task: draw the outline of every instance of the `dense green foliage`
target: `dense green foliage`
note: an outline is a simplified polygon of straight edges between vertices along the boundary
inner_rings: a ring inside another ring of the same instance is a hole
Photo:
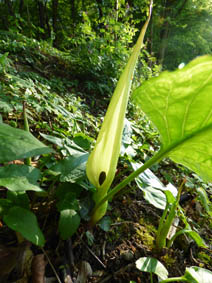
[[[92,1],[84,0],[78,1],[54,0],[48,1],[38,0],[34,1],[18,0],[14,1],[8,0],[0,2],[0,11],[2,16],[0,22],[0,29],[21,33],[30,38],[43,40],[75,57],[78,62],[78,67],[85,79],[99,79],[98,83],[100,92],[108,91],[104,84],[105,78],[109,86],[114,84],[114,79],[117,79],[117,72],[128,54],[127,46],[132,45],[133,36],[137,31],[145,20],[148,1],[112,0],[106,1],[100,0]],[[154,8],[151,26],[148,32],[147,41],[147,46],[150,56],[148,56],[148,63],[151,67],[153,54],[165,68],[174,69],[182,62],[187,63],[196,56],[211,53],[212,46],[210,32],[210,25],[212,13],[212,8],[211,1],[207,0],[200,1],[194,0],[174,0],[170,1],[158,0],[154,2]],[[86,88],[93,89],[94,87],[92,83],[87,83]],[[103,81],[102,72],[105,76]]]
[[[48,1],[38,0],[6,0],[0,3],[0,106],[0,225],[9,227],[9,232],[14,231],[19,242],[26,240],[42,248],[53,235],[65,241],[73,236],[77,238],[79,229],[90,245],[93,241],[91,231],[87,231],[87,224],[95,207],[96,187],[90,183],[86,175],[86,164],[90,153],[94,148],[96,138],[102,125],[106,107],[130,55],[140,29],[147,19],[149,1],[129,0],[90,1],[86,0],[75,1],[57,0]],[[115,194],[121,195],[124,188],[131,191],[131,198],[138,187],[142,191],[146,206],[157,209],[162,217],[157,223],[158,230],[152,231],[155,238],[153,256],[159,256],[162,249],[166,247],[173,252],[175,248],[175,241],[178,236],[189,236],[198,246],[209,250],[211,243],[210,233],[212,209],[211,200],[211,96],[211,56],[204,56],[196,59],[180,70],[160,74],[162,69],[172,70],[198,56],[212,53],[212,42],[210,36],[210,22],[212,14],[211,1],[181,0],[164,1],[157,0],[154,4],[153,12],[143,48],[138,56],[138,62],[133,76],[133,70],[123,78],[118,86],[118,92],[123,89],[132,79],[133,101],[129,101],[127,110],[115,111],[120,99],[118,95],[109,116],[115,113],[116,119],[121,112],[124,131],[120,126],[117,149],[112,177],[102,200],[110,202]],[[189,194],[201,208],[197,218],[191,220],[181,206],[180,199],[181,190],[185,195]],[[111,217],[102,217],[106,212],[106,208],[98,219],[103,218],[98,225],[105,231],[110,231]],[[176,217],[180,219],[180,226],[168,240],[167,235]],[[192,267],[185,272],[186,279],[193,272],[194,278],[207,271]],[[207,261],[199,260],[200,264],[210,269],[211,259],[208,255]],[[119,223],[115,208],[107,213]],[[106,176],[98,174],[97,180],[102,186]],[[102,135],[111,141],[109,137],[105,134],[110,123],[109,119]],[[114,148],[116,145],[116,132],[112,131]],[[114,130],[115,118],[110,126]],[[130,60],[126,68],[132,68]],[[154,258],[153,263],[161,266]],[[106,155],[110,155],[108,147]],[[156,274],[160,276],[158,269]]]

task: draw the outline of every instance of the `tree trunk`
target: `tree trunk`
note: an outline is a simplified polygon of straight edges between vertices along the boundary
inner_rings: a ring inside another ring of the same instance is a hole
[[[70,3],[71,1],[71,14],[73,25],[75,23],[76,11],[75,4],[75,0],[71,0]]]
[[[45,3],[44,10],[44,14],[45,24],[47,28],[47,35],[49,36],[45,36],[45,39],[48,38],[52,37],[51,36],[51,29],[49,24],[49,20],[47,8],[47,4],[48,0],[46,0]]]
[[[161,46],[159,54],[159,64],[163,65],[164,57],[165,59],[165,53],[167,46],[168,42],[169,28],[169,23],[167,20],[164,25],[164,28],[161,33]]]
[[[24,5],[24,0],[20,0],[19,5],[19,13],[21,17],[22,17]]]
[[[103,0],[96,0],[97,5],[99,14],[99,18],[100,20],[103,16],[102,5],[103,7]]]
[[[52,16],[53,26],[53,30],[55,37],[53,42],[53,46],[56,47],[57,47],[58,41],[58,32],[57,34],[58,30],[57,22],[58,18],[58,0],[52,0]]]
[[[45,8],[44,4],[42,0],[37,0],[38,10],[39,16],[40,26],[43,30],[44,32],[45,30]],[[44,39],[44,35],[43,32],[41,37]]]
[[[9,14],[10,16],[14,16],[13,6],[11,1],[9,0],[5,0],[6,6],[7,4]]]
[[[163,12],[163,16],[161,16],[165,19],[164,24],[162,28],[161,35],[161,45],[159,53],[159,63],[162,65],[164,61],[166,50],[168,44],[168,40],[170,31],[171,28],[170,23],[167,19],[168,17],[172,19],[172,20],[176,18],[180,15],[180,14],[184,8],[188,1],[189,0],[183,0],[181,1],[177,0],[175,1],[165,1],[164,11]]]

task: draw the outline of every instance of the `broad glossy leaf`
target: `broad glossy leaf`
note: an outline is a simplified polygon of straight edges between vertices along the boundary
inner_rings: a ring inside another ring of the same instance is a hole
[[[77,230],[80,224],[80,220],[81,220],[79,215],[75,210],[71,209],[65,209],[67,210],[62,210],[60,213],[59,228],[60,234],[63,240],[65,240],[72,236]]]
[[[69,153],[71,155],[77,154],[83,152],[85,152],[85,150],[72,140],[71,140],[68,138],[59,138],[55,136],[48,135],[41,133],[39,134],[45,139],[61,148],[65,148]],[[86,134],[85,136],[87,137]]]
[[[0,123],[0,162],[4,162],[25,158],[52,152],[52,151],[53,150],[46,146],[29,133],[23,130],[17,129],[3,123]]]
[[[187,268],[186,269],[185,274],[184,274],[183,278],[185,278],[189,281],[187,282],[196,283],[211,283],[212,281],[212,272],[206,269],[195,266]]]
[[[13,204],[10,200],[6,199],[2,199],[4,198],[0,199],[0,215],[1,217],[6,214],[9,209],[13,206]]]
[[[50,170],[55,172],[61,175],[60,177],[60,181],[63,182],[70,182],[74,183],[77,180],[85,176],[85,170],[86,164],[88,157],[88,153],[80,153],[82,154],[77,154],[73,156],[71,156],[62,160],[52,167],[51,166]]]
[[[28,196],[26,192],[24,191],[12,191],[8,190],[7,193],[7,199],[11,201],[14,207],[15,206],[19,206],[23,208],[30,209],[30,201]]]
[[[76,144],[86,151],[90,149],[91,144],[93,140],[88,136],[82,133],[79,133],[75,135],[73,140],[75,144]]]
[[[161,191],[170,191],[175,197],[177,194],[177,189],[170,183],[166,186],[164,186],[153,172],[149,169],[147,169],[136,178],[135,179],[136,183],[141,190],[143,191],[145,200],[152,204],[154,206],[160,209],[164,209],[166,205],[166,197],[164,193]],[[138,163],[132,162],[131,164],[134,170],[136,170],[142,166],[142,163]]]
[[[64,147],[64,139],[59,138],[55,136],[48,135],[41,133],[39,134],[45,139],[54,144],[55,144],[60,147]]]
[[[160,279],[164,280],[168,278],[168,272],[167,270],[161,262],[154,258],[148,257],[141,257],[143,258],[139,258],[136,262],[136,267],[141,271],[152,273],[153,273],[160,277]]]
[[[40,177],[40,171],[36,168],[30,166],[22,165],[10,164],[12,165],[5,166],[0,168],[0,186],[6,187],[8,189],[12,191],[25,191],[29,190],[41,192],[44,191],[38,186],[37,181]]]
[[[68,193],[66,193],[62,199],[57,203],[57,209],[60,211],[68,209],[79,210],[79,204],[77,199],[76,198],[76,194],[75,194],[72,192]]]
[[[174,72],[163,72],[159,77],[149,80],[136,90],[133,96],[134,99],[140,107],[147,115],[157,128],[160,134],[162,143],[160,154],[161,158],[168,156],[173,160],[186,166],[201,176],[205,181],[212,181],[212,89],[212,56],[203,56],[194,60],[182,69]]]
[[[8,225],[8,227],[22,234],[23,237],[28,240],[35,244],[35,245],[42,246],[44,245],[45,241],[43,234],[38,225],[38,223],[35,215],[30,211],[21,207],[15,206],[11,208],[10,208],[8,212],[3,218],[4,222]]]

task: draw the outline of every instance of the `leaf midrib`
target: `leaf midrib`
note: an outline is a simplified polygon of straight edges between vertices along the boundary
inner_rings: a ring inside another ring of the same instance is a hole
[[[194,137],[201,134],[205,131],[212,130],[212,123],[208,125],[188,135],[181,139],[166,146],[162,144],[162,146],[159,152],[158,153],[160,152],[161,156],[162,154],[164,158],[165,155],[169,155],[169,154],[172,150],[177,149],[177,147],[188,141]]]

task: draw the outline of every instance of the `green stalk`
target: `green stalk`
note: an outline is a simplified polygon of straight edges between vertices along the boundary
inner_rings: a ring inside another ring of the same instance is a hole
[[[164,211],[163,212],[162,216],[159,222],[159,226],[158,228],[157,235],[161,235],[161,232],[163,228],[165,221],[166,218],[168,213],[169,207],[168,203],[167,203]]]
[[[160,281],[160,283],[176,282],[189,282],[186,278],[182,277],[172,277],[174,278],[170,278]]]
[[[154,273],[150,272],[150,282],[153,283],[153,274]]]
[[[158,162],[166,156],[166,152],[158,151],[152,158],[145,162],[145,164],[143,165],[135,171],[130,174],[129,176],[116,186],[115,188],[108,192],[108,193],[101,201],[97,203],[91,214],[92,216],[90,225],[93,226],[95,223],[92,222],[93,215],[97,214],[99,208],[113,198],[113,196],[120,192],[121,190],[138,176],[153,165]]]
[[[162,216],[164,224],[160,223],[156,238],[156,248],[159,252],[162,248],[166,247],[166,240],[168,233],[176,215],[177,211],[177,207],[179,203],[181,193],[184,185],[186,181],[186,179],[184,179],[179,188],[178,192],[177,197],[174,203],[171,205],[171,208],[166,220],[164,219],[166,218]],[[166,208],[163,214],[164,214],[165,217],[167,214],[167,211]],[[170,205],[171,204],[167,204],[167,207],[169,207]]]
[[[177,237],[183,234],[186,234],[184,233],[188,230],[187,229],[183,229],[179,231],[168,241],[167,246],[167,248],[169,248],[173,245],[172,244]]]
[[[127,185],[147,169],[159,162],[164,158],[167,157],[170,152],[178,146],[179,142],[175,142],[177,143],[172,144],[165,149],[164,150],[162,146],[161,148],[152,158],[145,162],[142,166],[132,173],[125,179],[120,183],[113,189],[106,194],[96,205],[93,210],[91,214],[91,226],[93,226],[98,221],[94,222],[92,221],[93,215],[98,213],[98,209],[102,206],[107,204],[108,200],[111,200],[115,194],[117,194],[119,192]],[[186,142],[188,138],[186,137],[184,141]]]
[[[156,249],[157,251],[161,251],[162,248],[166,247],[166,239],[171,226],[176,215],[176,203],[174,203],[171,208],[171,209],[163,226],[163,229],[161,229],[160,233],[157,233],[156,240]]]
[[[28,132],[30,132],[30,130],[27,116],[26,111],[26,101],[24,101],[23,104],[23,110],[24,126],[24,130]],[[29,167],[31,164],[31,158],[27,158],[25,159],[24,160],[24,164],[28,165]]]

